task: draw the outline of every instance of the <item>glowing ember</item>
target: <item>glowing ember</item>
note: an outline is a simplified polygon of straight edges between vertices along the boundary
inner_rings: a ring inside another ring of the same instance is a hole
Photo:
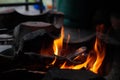
[[[62,26],[61,33],[60,38],[59,38],[55,40],[54,39],[54,43],[53,47],[54,53],[55,55],[59,55],[59,57],[62,49],[64,36],[64,28]]]

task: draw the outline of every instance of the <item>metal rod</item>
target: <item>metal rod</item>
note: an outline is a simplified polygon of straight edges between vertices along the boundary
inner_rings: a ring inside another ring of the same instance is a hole
[[[43,7],[42,9],[43,5],[43,1],[41,0],[39,2],[40,9],[40,13],[44,12],[43,11]]]
[[[25,8],[27,12],[29,10],[29,6],[30,5],[26,4]],[[29,0],[25,0],[26,3],[28,3]]]
[[[12,3],[6,4],[8,3],[4,4],[0,4],[0,7],[4,7],[15,6],[23,6],[21,5],[25,6],[23,5],[29,5],[40,4],[40,2],[30,2],[26,3]]]

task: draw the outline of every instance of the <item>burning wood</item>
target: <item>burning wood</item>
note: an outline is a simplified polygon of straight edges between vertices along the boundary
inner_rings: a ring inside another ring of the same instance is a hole
[[[63,65],[62,64],[61,69],[80,69],[84,67],[89,70],[93,71],[94,73],[98,73],[98,71],[101,65],[105,55],[105,47],[101,40],[96,37],[95,45],[94,46],[93,50],[92,50],[89,52],[85,62],[81,64],[73,65],[67,65],[67,64],[66,60]],[[53,51],[54,49],[54,54],[60,56],[61,54],[60,55],[61,52],[61,48],[63,47],[61,47],[63,43],[62,43],[64,35],[62,30],[61,32],[61,37],[58,39],[54,40]],[[78,56],[78,53],[74,53],[71,58],[69,56],[70,60],[72,57],[73,59]],[[85,50],[86,49],[82,49],[84,53]],[[55,64],[56,59],[53,61]]]
[[[63,46],[64,32],[64,28],[62,26],[61,33],[60,38],[59,38],[55,40],[54,39],[54,43],[53,47],[54,53],[55,55],[59,55],[60,56],[61,55],[61,51]]]
[[[38,47],[36,48],[40,51],[43,49],[43,50],[45,49],[46,52],[44,53],[44,50],[42,54],[41,51],[40,54],[40,55],[35,53],[33,54],[24,54],[26,53],[20,54],[16,57],[15,56],[14,62],[15,60],[15,65],[17,64],[21,64],[16,67],[24,67],[28,69],[38,70],[40,69],[44,71],[49,70],[49,68],[53,67],[57,67],[61,69],[74,69],[72,70],[78,69],[76,70],[83,68],[83,67],[87,69],[88,70],[90,70],[95,73],[99,73],[99,68],[100,68],[102,63],[104,59],[105,53],[105,49],[104,45],[101,40],[100,41],[97,37],[96,39],[93,50],[91,50],[87,52],[86,51],[86,47],[82,47],[78,49],[74,52],[68,55],[67,53],[66,56],[62,56],[61,52],[63,49],[64,30],[62,27],[61,32],[61,34],[59,38],[56,38],[54,41],[54,37],[53,39],[49,34],[44,34],[47,33],[43,31],[46,31],[41,29],[40,32],[38,30],[37,33],[40,33],[40,38],[35,41],[37,44],[34,45],[37,45],[39,40],[42,40],[44,42],[43,44],[47,42],[48,40],[47,38],[49,38],[50,42],[47,43],[54,44],[50,46],[49,47],[51,48],[42,48],[42,47],[40,44],[41,48],[38,49]],[[26,41],[31,40],[30,44],[37,35],[35,30],[35,32],[30,33],[23,37],[24,40]],[[30,46],[30,47],[32,51],[33,46]],[[33,33],[35,33],[36,34],[34,37]],[[30,37],[32,33],[33,37]],[[28,50],[29,52],[30,50],[30,49]],[[27,46],[26,48],[28,48]]]
[[[15,32],[16,41],[18,40],[17,44],[16,42],[18,49],[19,47],[18,52],[21,54],[14,55],[16,56],[11,58],[13,59],[6,58],[8,59],[6,62],[6,63],[10,61],[12,67],[9,69],[24,68],[30,71],[27,72],[38,73],[40,72],[38,71],[43,71],[45,72],[44,75],[47,73],[47,75],[42,79],[45,80],[82,80],[105,80],[99,76],[99,72],[105,57],[105,45],[97,36],[93,46],[92,50],[89,50],[88,47],[85,46],[85,47],[82,46],[74,51],[68,49],[68,45],[70,38],[70,34],[68,34],[68,40],[67,38],[66,48],[64,49],[63,45],[64,39],[64,27],[61,28],[61,34],[57,34],[57,36],[56,37],[56,33],[59,33],[61,22],[62,24],[61,20],[56,22],[56,20],[52,22],[54,25],[48,23],[38,22],[26,22],[21,24],[21,25],[15,28],[19,29],[15,31],[19,34],[17,36]],[[102,29],[98,28],[97,31],[98,32],[103,32],[103,26]],[[21,29],[25,31],[19,33],[20,28],[22,25],[22,27]],[[63,51],[66,49],[71,53],[67,53]],[[54,18],[55,19],[57,19],[58,16]],[[0,56],[1,57],[5,58],[3,57],[5,56]],[[68,76],[65,75],[68,74]],[[7,69],[8,71],[8,66]],[[42,74],[41,72],[39,73]],[[59,22],[59,26],[58,24]],[[62,75],[62,79],[61,77]]]
[[[86,55],[84,54],[86,50],[86,47],[80,47],[80,48],[75,51],[75,52],[70,55],[67,56],[68,59],[73,60],[77,59],[77,57]]]
[[[50,62],[48,60],[45,62],[49,62],[49,63],[45,64],[44,67],[47,66],[47,68],[51,67],[51,66],[53,67],[57,67],[63,69],[80,69],[84,67],[89,70],[93,71],[95,73],[99,73],[99,69],[104,59],[105,53],[105,49],[104,45],[101,40],[99,40],[96,36],[96,38],[93,50],[90,50],[86,55],[86,48],[84,47],[82,47],[77,50],[72,54],[70,55],[62,56],[61,52],[63,48],[64,31],[64,30],[62,27],[61,32],[61,34],[59,38],[55,39],[53,42],[53,51],[55,51],[49,54],[51,48],[50,46],[50,49],[47,50],[46,48],[45,52],[46,50],[45,54],[50,57],[51,56],[56,55],[52,58],[52,62]],[[40,54],[44,55],[44,51],[43,54],[41,52]],[[40,62],[39,64],[41,64]],[[50,64],[50,66],[48,65]],[[43,62],[42,63],[43,65]]]

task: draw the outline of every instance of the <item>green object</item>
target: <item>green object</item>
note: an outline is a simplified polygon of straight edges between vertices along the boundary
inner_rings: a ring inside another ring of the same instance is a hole
[[[90,15],[91,17],[91,13],[94,9],[93,10],[92,5],[94,7],[91,3],[91,1],[89,0],[57,0],[57,5],[56,3],[57,9],[58,11],[63,12],[65,16],[64,21],[64,25],[70,27],[82,27],[80,28],[85,27],[90,23],[88,22],[92,21],[89,19],[91,19]],[[90,8],[89,6],[90,3]]]

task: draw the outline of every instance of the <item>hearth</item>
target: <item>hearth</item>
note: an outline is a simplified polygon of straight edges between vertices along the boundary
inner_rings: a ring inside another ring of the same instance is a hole
[[[33,21],[23,22],[16,26],[14,30],[14,41],[13,48],[3,52],[0,54],[0,58],[2,62],[0,62],[2,64],[0,67],[0,80],[6,80],[10,79],[17,80],[46,80],[94,80],[106,80],[110,78],[108,77],[112,74],[111,71],[114,67],[112,69],[112,64],[114,61],[114,57],[112,56],[114,51],[118,51],[119,44],[115,41],[107,36],[107,35],[103,34],[104,30],[104,25],[98,25],[97,28],[96,32],[93,32],[90,36],[83,38],[79,39],[82,41],[75,41],[71,39],[71,34],[67,34],[67,37],[64,36],[65,29],[62,24],[63,24],[63,14],[61,13],[54,13],[50,12],[51,15],[46,14],[50,17],[48,19],[46,22],[38,21]],[[11,50],[10,55],[8,55],[8,54]]]

